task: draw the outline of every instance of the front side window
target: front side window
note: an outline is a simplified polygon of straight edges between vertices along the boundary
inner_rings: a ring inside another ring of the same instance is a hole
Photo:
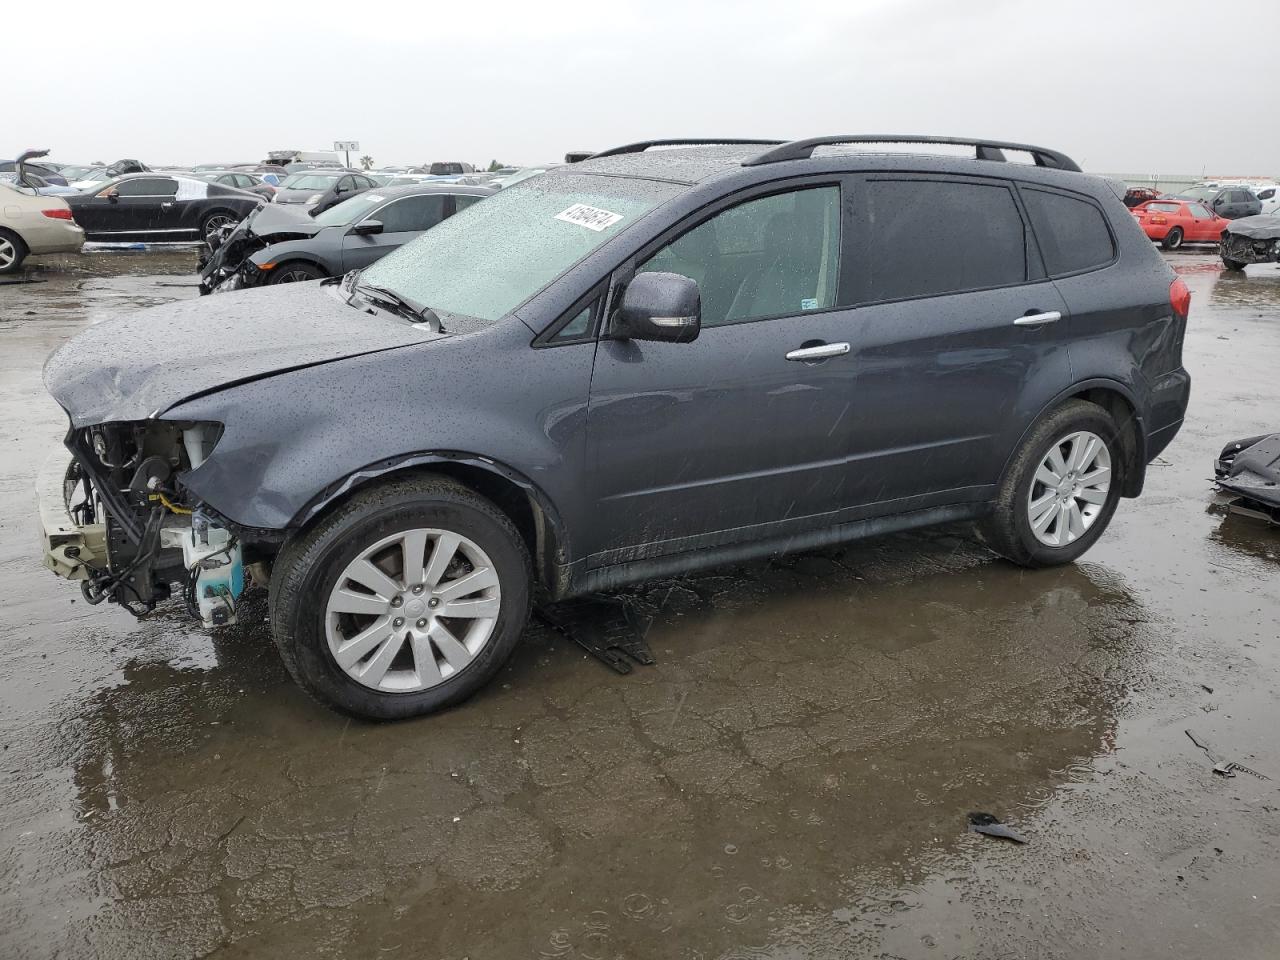
[[[665,182],[568,173],[536,179],[492,196],[468,210],[464,216],[451,217],[404,246],[377,261],[364,272],[364,283],[393,290],[433,309],[466,318],[472,322],[446,324],[450,329],[494,322],[537,293],[588,254],[623,231],[650,210],[677,195],[685,187]]]
[[[866,186],[868,234],[865,261],[861,266],[868,302],[944,295],[1022,283],[1027,279],[1025,227],[1010,189],[1004,185],[954,181],[906,180],[870,180]]]
[[[441,194],[431,194],[407,197],[394,201],[372,214],[372,218],[382,222],[384,233],[394,233],[426,230],[443,220],[445,195]]]
[[[166,178],[138,178],[120,181],[115,187],[118,196],[174,196],[177,191],[177,181]]]
[[[840,262],[840,188],[820,187],[782,193],[746,202],[723,211],[659,250],[638,269],[643,272],[671,272],[689,277],[698,283],[702,307],[702,325],[707,327],[828,308],[836,304]]]
[[[1023,195],[1047,271],[1053,276],[1077,272],[1110,264],[1116,257],[1115,245],[1102,212],[1090,202],[1061,194],[1026,188]]]
[[[1192,217],[1199,220],[1209,219],[1213,217],[1212,212],[1199,203],[1188,203],[1186,206]]]

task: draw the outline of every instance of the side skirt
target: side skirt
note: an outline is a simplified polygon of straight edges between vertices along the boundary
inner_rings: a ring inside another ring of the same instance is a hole
[[[560,568],[556,582],[564,586],[555,600],[661,578],[705,568],[729,565],[763,557],[811,550],[826,546],[918,528],[979,518],[990,511],[990,503],[966,503],[942,506],[838,524],[823,528],[773,536],[750,542],[728,544],[689,551],[678,554],[588,569],[585,560]]]

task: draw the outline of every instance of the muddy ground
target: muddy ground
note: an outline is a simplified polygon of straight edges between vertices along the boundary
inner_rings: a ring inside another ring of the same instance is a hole
[[[963,528],[907,535],[654,585],[647,596],[662,607],[649,637],[659,663],[622,677],[538,627],[489,690],[449,714],[391,726],[354,723],[311,704],[287,678],[271,646],[261,602],[243,625],[208,637],[170,609],[141,624],[117,608],[90,607],[39,565],[31,480],[66,425],[39,382],[43,357],[87,324],[194,292],[191,253],[95,253],[43,263],[27,284],[0,287],[0,956],[7,958],[705,958],[1274,958],[1280,951],[1279,532],[1211,508],[1211,459],[1227,439],[1280,428],[1280,268],[1268,264],[1231,276],[1205,251],[1168,255],[1195,295],[1185,355],[1195,383],[1186,427],[1152,468],[1144,497],[1123,503],[1110,531],[1079,565],[1032,574],[991,558]],[[1275,780],[1217,777],[1183,730]],[[991,811],[1030,838],[1026,847],[965,832],[969,810]]]

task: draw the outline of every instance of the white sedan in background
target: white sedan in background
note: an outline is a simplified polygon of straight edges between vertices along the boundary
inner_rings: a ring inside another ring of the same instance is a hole
[[[80,251],[84,241],[84,231],[75,223],[68,203],[57,197],[39,195],[33,190],[0,182],[0,276],[16,272],[28,255]]]

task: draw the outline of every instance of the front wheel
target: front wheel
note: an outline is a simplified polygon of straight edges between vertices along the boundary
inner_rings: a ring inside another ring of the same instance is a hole
[[[980,528],[983,538],[994,551],[1017,564],[1029,567],[1043,567],[1073,562],[1099,538],[1114,514],[1120,496],[1123,460],[1118,427],[1110,414],[1097,404],[1072,399],[1040,422],[1018,451],[1000,489],[993,513]]]
[[[1167,250],[1175,250],[1181,247],[1183,243],[1184,235],[1182,229],[1178,227],[1173,227],[1166,235],[1162,242],[1163,248]]]
[[[296,282],[304,282],[323,278],[328,275],[317,267],[308,263],[296,261],[277,266],[270,276],[269,284],[278,284]]]
[[[527,547],[509,519],[487,500],[451,481],[434,476],[394,481],[363,491],[284,547],[272,570],[270,608],[273,633],[284,663],[295,680],[317,700],[340,711],[371,720],[400,719],[432,712],[457,703],[478,690],[508,659],[527,623],[531,580]]]
[[[1222,261],[1226,269],[1236,271],[1243,271],[1246,265],[1244,262],[1235,260],[1225,256],[1223,256]]]

